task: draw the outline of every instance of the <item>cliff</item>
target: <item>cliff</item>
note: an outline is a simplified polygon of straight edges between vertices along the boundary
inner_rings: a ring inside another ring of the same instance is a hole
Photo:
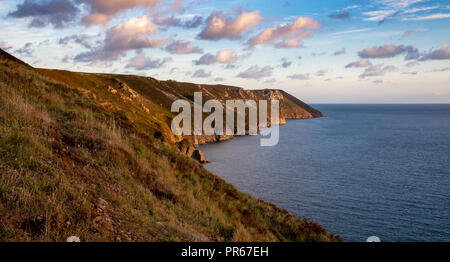
[[[170,103],[178,98],[189,98],[194,91],[203,90],[206,96],[221,98],[240,95],[282,95],[286,103],[286,117],[313,117],[319,113],[280,91],[247,91],[233,87],[209,86],[158,80],[152,78],[124,75],[78,73],[58,70],[36,69],[0,50],[0,214],[0,241],[65,241],[68,236],[76,235],[83,241],[333,241],[340,240],[316,223],[297,218],[271,204],[256,199],[237,190],[231,185],[204,169],[200,163],[202,156],[187,139],[173,136],[169,126],[173,115],[170,111]],[[194,156],[198,161],[188,158],[186,154]],[[297,104],[298,108],[290,108],[290,104]]]

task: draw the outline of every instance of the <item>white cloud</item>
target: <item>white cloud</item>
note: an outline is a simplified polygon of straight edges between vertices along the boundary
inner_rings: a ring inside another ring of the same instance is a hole
[[[349,30],[343,31],[332,33],[333,36],[336,36],[346,34],[356,33],[369,31],[371,29],[367,28],[361,28],[363,29],[359,29]]]
[[[422,16],[406,17],[402,18],[403,21],[419,21],[428,20],[441,19],[450,18],[450,13],[436,13],[438,14],[434,14]]]
[[[431,10],[437,9],[441,6],[437,5],[433,5],[435,6],[423,7],[417,8],[413,8],[403,11],[404,14],[407,14],[421,12]]]

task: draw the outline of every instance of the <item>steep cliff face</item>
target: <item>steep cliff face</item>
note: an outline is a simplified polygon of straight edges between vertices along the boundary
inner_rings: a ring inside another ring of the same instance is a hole
[[[246,90],[236,87],[224,86],[218,85],[219,86],[201,85],[202,90],[207,92],[209,99],[215,99],[221,101],[225,109],[225,99],[242,100],[249,100],[251,99],[256,101],[263,100],[267,100],[269,105],[271,100],[278,100],[280,103],[280,110],[279,123],[270,123],[270,106],[268,111],[269,113],[268,125],[277,124],[282,125],[286,124],[286,120],[293,119],[307,119],[323,117],[322,113],[293,96],[282,90],[267,89],[261,90]],[[199,145],[209,143],[225,141],[232,139],[235,136],[227,135],[217,136],[219,135],[210,136],[204,135],[194,136],[192,140],[195,145]]]
[[[193,91],[204,90],[205,96],[218,97],[245,95],[255,95],[237,88],[220,88],[157,80],[152,78],[122,75],[76,73],[58,70],[36,69],[0,50],[0,241],[64,241],[70,236],[78,236],[83,241],[332,241],[340,240],[315,223],[294,217],[287,212],[243,193],[205,169],[201,164],[207,160],[188,140],[173,135],[169,127],[173,115],[170,111],[171,101],[192,97]]]

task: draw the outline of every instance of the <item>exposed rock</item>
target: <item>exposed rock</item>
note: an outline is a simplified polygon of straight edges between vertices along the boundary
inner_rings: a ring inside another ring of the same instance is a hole
[[[191,157],[196,149],[195,148],[191,142],[187,139],[184,139],[184,140],[177,144],[179,148],[181,153],[189,157]]]
[[[269,101],[276,100],[283,100],[284,98],[284,97],[280,90],[273,90],[267,89],[265,90],[264,91],[264,95],[266,96]]]
[[[97,215],[92,221],[94,228],[98,230],[103,232],[105,231],[112,232],[113,230],[113,224],[111,219],[107,213],[107,210],[109,205],[107,201],[102,198],[99,198],[97,202],[96,207]]]
[[[193,153],[192,158],[196,160],[201,163],[209,163],[209,162],[205,157],[204,155],[200,150],[196,149]]]

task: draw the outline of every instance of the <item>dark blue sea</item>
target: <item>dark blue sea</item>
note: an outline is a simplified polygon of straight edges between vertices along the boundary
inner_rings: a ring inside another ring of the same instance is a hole
[[[323,112],[326,117],[312,120],[289,120],[286,125],[280,127],[280,143],[274,147],[259,147],[260,136],[239,137],[231,141],[205,145],[200,148],[212,162],[205,167],[241,190],[266,201],[271,202],[297,216],[318,222],[329,231],[339,235],[346,241],[365,241],[370,236],[377,236],[383,241],[450,241],[450,105],[321,105],[312,105]]]

